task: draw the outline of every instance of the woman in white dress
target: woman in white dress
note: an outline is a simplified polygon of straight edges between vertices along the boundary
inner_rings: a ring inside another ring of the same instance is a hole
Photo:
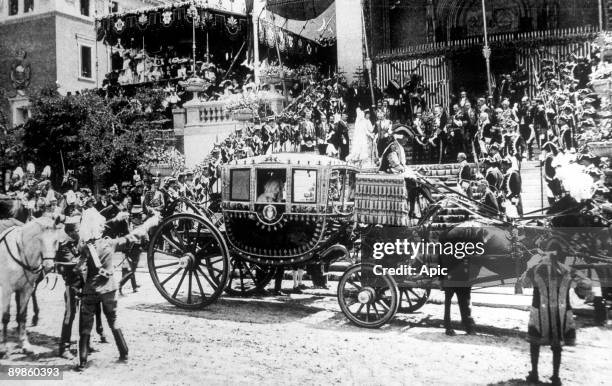
[[[371,144],[374,137],[372,124],[365,116],[364,112],[360,108],[356,108],[356,118],[354,132],[352,142],[352,149],[347,159],[349,161],[357,164],[362,167],[372,162],[371,157]]]

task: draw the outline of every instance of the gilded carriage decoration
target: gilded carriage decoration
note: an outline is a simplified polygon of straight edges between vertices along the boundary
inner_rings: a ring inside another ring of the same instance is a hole
[[[262,156],[235,162],[224,168],[222,176],[223,182],[223,202],[222,206],[227,240],[233,252],[245,260],[264,265],[280,265],[301,263],[312,258],[334,243],[352,220],[355,198],[354,191],[357,169],[341,161],[327,157],[301,154],[276,154],[271,156]]]

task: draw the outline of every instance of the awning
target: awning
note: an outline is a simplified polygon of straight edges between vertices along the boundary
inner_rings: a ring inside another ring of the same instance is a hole
[[[276,14],[284,18],[303,21],[310,20],[316,18],[328,9],[334,2],[334,0],[267,0],[267,9]]]

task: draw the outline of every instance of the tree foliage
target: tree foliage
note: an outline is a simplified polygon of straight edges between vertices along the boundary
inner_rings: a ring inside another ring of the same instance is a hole
[[[151,122],[164,122],[165,112],[160,109],[164,93],[156,90],[141,90],[132,98],[121,96],[106,98],[93,91],[84,92],[76,95],[61,96],[55,90],[44,89],[31,97],[31,117],[24,126],[21,139],[25,161],[31,161],[40,166],[50,165],[54,173],[54,179],[62,178],[63,170],[74,170],[77,177],[83,184],[107,184],[130,179],[136,169],[146,164],[146,156],[156,145],[154,140],[156,125]]]

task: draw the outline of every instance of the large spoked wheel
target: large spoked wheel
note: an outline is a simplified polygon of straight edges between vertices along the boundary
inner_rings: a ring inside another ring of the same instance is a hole
[[[374,276],[373,270],[374,264],[358,264],[349,268],[340,279],[338,286],[338,300],[341,310],[350,321],[358,326],[366,328],[378,328],[390,321],[397,312],[399,304],[399,294],[396,282],[390,275],[380,276]],[[367,280],[363,280],[364,275],[368,277],[376,277],[377,281],[376,286],[370,286]]]
[[[246,297],[257,293],[264,289],[267,284],[272,280],[275,272],[275,267],[271,266],[265,266],[250,262],[234,256],[231,260],[231,270],[225,292],[232,296],[241,296]]]
[[[221,294],[227,282],[229,267],[229,255],[228,248],[221,233],[210,221],[198,215],[188,213],[173,215],[163,220],[151,239],[148,252],[148,263],[149,271],[155,286],[162,296],[172,304],[185,309],[200,309],[214,302]]]
[[[399,288],[400,298],[400,303],[398,311],[402,313],[411,313],[416,311],[425,305],[429,297],[431,291],[430,289],[418,288],[403,287]]]

